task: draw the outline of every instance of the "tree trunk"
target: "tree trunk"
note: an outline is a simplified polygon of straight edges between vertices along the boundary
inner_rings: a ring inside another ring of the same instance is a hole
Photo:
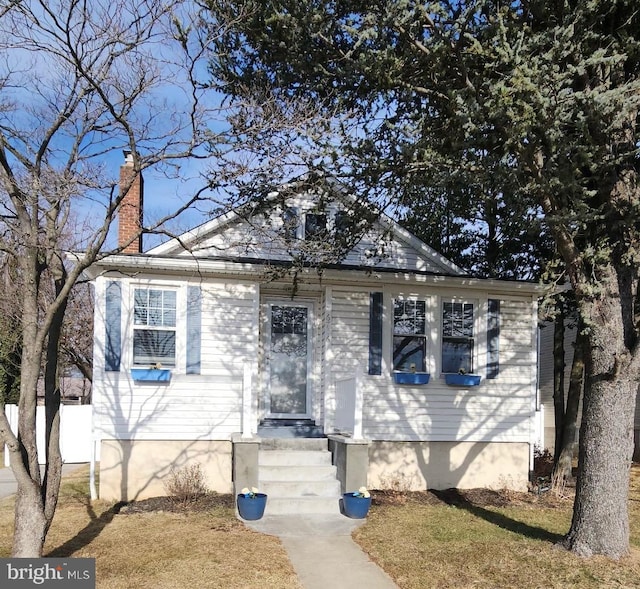
[[[584,352],[587,341],[583,322],[579,320],[577,328],[574,352],[568,393],[564,417],[561,448],[554,466],[552,481],[553,488],[557,490],[563,488],[566,482],[572,478],[572,465],[575,452],[577,422],[580,402],[584,386]]]
[[[560,300],[556,299],[556,315],[554,321],[553,356],[554,377],[553,382],[554,422],[555,429],[554,446],[554,464],[558,460],[562,444],[562,434],[564,426],[565,410],[564,374],[565,366],[564,332],[565,326],[564,303]]]
[[[26,484],[19,484],[15,504],[15,516],[16,520],[12,556],[20,558],[41,558],[47,529],[39,485],[33,481]]]
[[[45,385],[45,429],[46,451],[46,468],[42,488],[42,496],[46,529],[45,535],[52,522],[57,504],[62,472],[62,460],[60,446],[60,393],[58,368],[59,364],[59,353],[63,324],[67,303],[66,298],[55,311],[48,333],[46,353],[46,365],[44,377]],[[59,258],[55,256],[51,263],[51,269],[55,277],[55,295],[59,294],[66,278],[66,274]]]
[[[15,506],[14,538],[12,556],[36,558],[41,557],[48,525],[45,516],[36,438],[37,385],[40,374],[44,340],[40,324],[38,304],[42,268],[40,264],[38,246],[25,247],[24,255],[19,258],[20,269],[24,277],[22,318],[23,350],[21,361],[21,378],[18,425],[19,452],[11,452],[11,464],[17,483],[17,490]]]
[[[589,318],[589,343],[585,352],[585,386],[582,421],[579,444],[579,470],[572,524],[563,544],[581,556],[600,554],[616,559],[626,555],[629,549],[628,497],[630,468],[633,448],[633,429],[637,376],[634,372],[634,357],[627,347],[628,341],[621,298],[611,291],[618,290],[611,273],[603,278],[604,289],[610,291],[600,298],[584,302],[580,310],[582,317]]]

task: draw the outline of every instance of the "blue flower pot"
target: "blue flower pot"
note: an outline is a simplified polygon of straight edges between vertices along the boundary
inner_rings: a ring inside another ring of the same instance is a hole
[[[481,381],[481,375],[467,374],[447,373],[449,374],[445,374],[445,381],[447,385],[462,386],[470,387],[479,385]]]
[[[267,500],[267,495],[263,493],[256,493],[254,497],[246,496],[242,494],[237,494],[237,504],[240,517],[245,520],[257,520],[263,517]]]
[[[139,382],[161,382],[168,383],[171,378],[171,371],[167,369],[131,369],[131,375],[134,381]]]
[[[393,375],[395,383],[399,384],[418,385],[425,385],[429,382],[430,378],[430,374],[423,372],[408,372],[394,371]]]
[[[343,511],[346,516],[353,519],[362,519],[367,516],[371,503],[371,497],[362,497],[354,496],[353,492],[343,493]]]

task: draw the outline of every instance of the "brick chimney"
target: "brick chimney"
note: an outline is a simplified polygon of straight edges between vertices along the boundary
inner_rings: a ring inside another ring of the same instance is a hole
[[[125,161],[120,170],[120,191],[127,191],[119,207],[118,218],[118,244],[120,248],[141,230],[143,219],[143,181],[142,174],[135,175],[133,158],[130,151],[124,150]],[[140,234],[122,250],[122,253],[142,253],[142,235]]]

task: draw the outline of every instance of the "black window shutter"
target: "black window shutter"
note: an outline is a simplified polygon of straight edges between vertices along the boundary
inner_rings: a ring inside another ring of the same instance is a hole
[[[368,374],[373,375],[381,375],[382,371],[382,333],[383,311],[383,293],[379,292],[370,293],[370,314],[369,337],[369,361]]]
[[[105,371],[120,371],[121,357],[121,305],[122,295],[120,282],[116,281],[109,281],[106,286],[105,297],[105,345],[104,349],[105,359]]]
[[[499,350],[500,328],[500,301],[496,299],[488,299],[487,330],[487,364],[486,379],[496,379],[499,373]]]

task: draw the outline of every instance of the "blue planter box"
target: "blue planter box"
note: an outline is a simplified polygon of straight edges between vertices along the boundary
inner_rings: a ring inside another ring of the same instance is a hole
[[[445,375],[445,381],[447,385],[460,386],[471,387],[480,385],[481,380],[481,376],[472,374],[462,374],[450,373]]]
[[[423,372],[406,372],[394,371],[393,375],[395,383],[399,384],[420,385],[425,385],[429,382],[430,378],[430,374]]]
[[[343,511],[345,516],[355,519],[362,519],[367,516],[371,503],[371,497],[362,497],[354,496],[353,492],[343,493]]]
[[[139,382],[169,382],[171,377],[171,371],[167,369],[131,369],[131,375],[134,381]]]
[[[251,521],[261,519],[265,510],[267,499],[267,495],[263,493],[255,493],[254,497],[248,497],[243,494],[237,494],[237,501],[238,511],[241,518]]]

